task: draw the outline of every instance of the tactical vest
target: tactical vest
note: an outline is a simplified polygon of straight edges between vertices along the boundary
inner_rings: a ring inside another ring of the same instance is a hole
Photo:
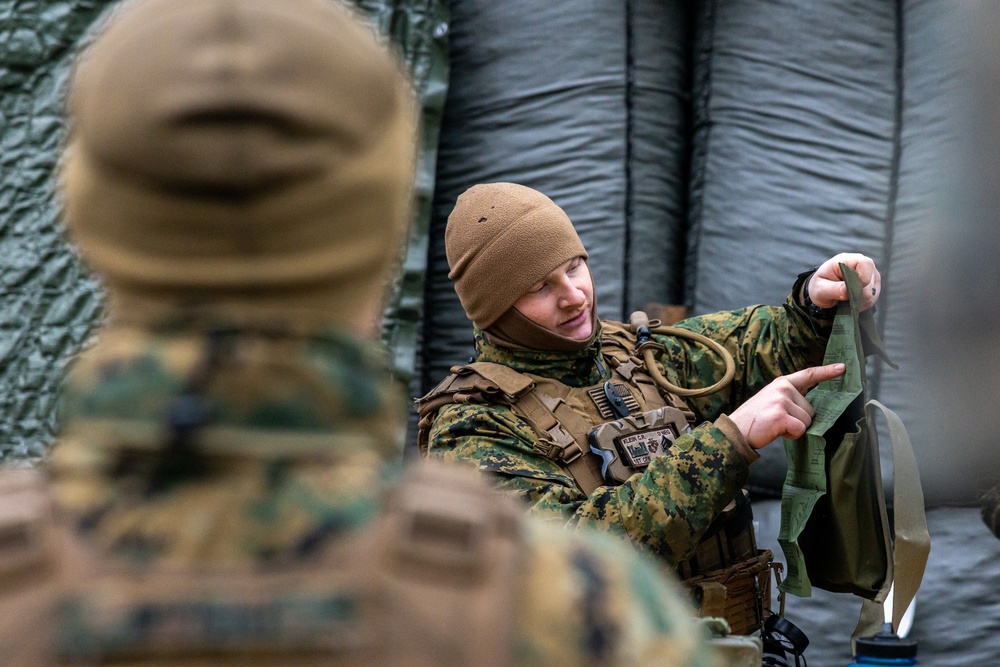
[[[0,474],[0,654],[6,667],[37,667],[52,665],[100,665],[217,667],[221,665],[267,667],[394,665],[491,665],[497,667],[514,664],[514,614],[523,547],[520,513],[473,476],[447,466],[422,466],[390,494],[386,511],[367,529],[333,547],[316,562],[294,566],[228,570],[136,566],[100,557],[70,528],[53,521],[41,477],[32,471]]]
[[[532,427],[538,437],[534,445],[534,451],[558,463],[568,470],[580,488],[588,495],[607,483],[601,468],[628,466],[628,447],[623,445],[612,463],[595,452],[590,434],[595,425],[630,419],[635,431],[644,431],[651,427],[650,418],[640,416],[661,409],[656,422],[671,426],[677,435],[688,430],[696,418],[681,398],[670,394],[663,396],[638,359],[630,354],[635,345],[635,337],[622,323],[604,322],[601,351],[612,369],[614,379],[594,387],[576,388],[546,377],[517,371],[498,363],[478,362],[452,368],[452,374],[416,403],[419,415],[418,444],[421,454],[426,455],[430,428],[440,407],[453,403],[501,403],[509,406]],[[663,453],[658,451],[638,456],[651,456]]]
[[[533,428],[537,437],[532,450],[564,467],[587,496],[603,485],[623,483],[631,474],[643,471],[653,457],[663,455],[674,438],[689,430],[697,418],[681,397],[660,390],[636,353],[636,337],[625,324],[603,321],[601,353],[612,371],[612,379],[594,387],[572,387],[550,378],[516,371],[499,363],[477,362],[451,368],[452,374],[416,403],[419,416],[418,448],[426,457],[430,430],[440,408],[449,404],[507,404]],[[763,610],[770,607],[770,571],[773,558],[769,550],[757,551],[749,502],[741,495],[710,526],[691,559],[678,565],[678,574],[687,584],[703,616],[724,616],[736,634],[747,634],[761,627]]]

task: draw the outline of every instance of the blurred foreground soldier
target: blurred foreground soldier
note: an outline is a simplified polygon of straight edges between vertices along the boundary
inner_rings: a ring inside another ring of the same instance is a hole
[[[96,345],[77,363],[66,383],[61,437],[50,458],[52,506],[32,470],[0,475],[0,662],[7,667],[60,664],[141,665],[705,665],[686,607],[652,568],[618,545],[527,523],[473,475],[442,467],[422,467],[397,483],[403,404],[372,344],[379,297],[403,236],[413,155],[412,101],[396,64],[343,8],[325,0],[150,0],[131,3],[115,13],[80,59],[69,91],[70,128],[61,175],[70,232],[109,290],[110,320]]]
[[[843,374],[843,364],[821,366],[835,306],[848,297],[839,262],[857,270],[865,287],[864,310],[876,303],[881,279],[872,259],[858,254],[842,254],[801,275],[781,307],[758,306],[686,319],[676,327],[658,328],[639,314],[630,325],[598,320],[587,253],[565,212],[542,193],[511,182],[475,185],[459,197],[445,234],[451,276],[466,313],[475,325],[476,362],[461,366],[419,402],[422,451],[445,460],[470,462],[496,478],[504,492],[529,504],[534,514],[618,533],[662,558],[700,589],[702,614],[727,617],[736,632],[750,632],[760,626],[760,606],[769,606],[766,571],[772,555],[756,550],[749,505],[740,491],[759,449],[779,437],[799,438],[810,424],[814,411],[804,395],[814,384]]]

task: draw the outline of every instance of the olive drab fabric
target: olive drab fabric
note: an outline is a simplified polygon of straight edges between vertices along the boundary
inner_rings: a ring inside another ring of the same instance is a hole
[[[114,14],[100,38],[83,49],[68,95],[69,135],[60,170],[69,229],[88,263],[102,275],[114,303],[123,303],[131,313],[209,300],[242,313],[257,311],[267,316],[306,315],[337,323],[377,301],[396,255],[408,217],[414,154],[414,101],[398,64],[359,21],[347,20],[349,8],[323,0],[233,2],[190,0],[153,0]],[[353,225],[331,225],[331,219],[355,221]]]
[[[603,485],[587,495],[563,466],[539,452],[537,431],[510,406],[500,402],[449,404],[441,407],[428,432],[428,456],[468,463],[495,477],[500,489],[530,505],[531,513],[578,526],[588,526],[627,536],[630,542],[654,553],[673,565],[687,558],[697,546],[700,536],[746,480],[749,463],[756,454],[727,436],[735,429],[725,415],[777,376],[820,363],[828,334],[790,296],[781,307],[760,306],[692,318],[677,325],[720,342],[734,355],[739,371],[733,384],[716,394],[686,400],[698,425],[676,440],[668,456],[655,458],[644,472],[619,485]],[[594,387],[612,378],[611,366],[602,348],[607,343],[600,337],[583,351],[558,353],[506,348],[494,344],[479,330],[476,330],[477,362],[490,362],[575,387]],[[705,387],[717,381],[724,373],[724,361],[705,347],[684,339],[653,335],[666,348],[662,361],[666,377],[681,387]]]
[[[781,589],[802,596],[810,595],[812,586],[836,592],[847,592],[864,598],[864,608],[855,636],[870,636],[880,630],[883,621],[882,606],[893,586],[893,628],[897,628],[921,581],[930,546],[924,510],[923,495],[912,447],[900,418],[879,402],[866,399],[865,354],[877,350],[889,365],[870,311],[857,312],[862,287],[855,272],[841,264],[850,299],[839,306],[824,359],[825,363],[844,362],[848,370],[842,376],[821,383],[806,396],[816,409],[816,416],[805,435],[797,441],[786,441],[788,472],[783,490],[780,540],[789,568]],[[890,434],[894,482],[894,532],[890,531],[883,486],[874,410],[884,412]]]

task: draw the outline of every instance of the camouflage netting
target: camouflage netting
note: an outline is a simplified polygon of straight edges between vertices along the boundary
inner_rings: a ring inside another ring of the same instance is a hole
[[[101,290],[97,281],[83,270],[74,251],[61,238],[52,177],[62,132],[60,92],[76,43],[112,0],[0,0],[0,191],[0,278],[2,282],[0,343],[0,408],[4,419],[0,428],[0,461],[35,460],[44,455],[53,433],[59,382],[67,363],[87,340],[101,316]],[[412,370],[419,313],[422,304],[428,214],[433,188],[437,131],[447,85],[447,53],[448,14],[445,0],[359,0],[358,5],[402,50],[411,69],[424,110],[423,147],[417,182],[418,212],[403,270],[387,309],[386,338],[393,350],[395,366],[404,378]]]

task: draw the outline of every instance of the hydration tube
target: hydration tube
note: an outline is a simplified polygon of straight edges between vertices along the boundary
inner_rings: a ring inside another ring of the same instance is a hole
[[[645,312],[637,311],[630,315],[630,325],[637,338],[636,352],[641,354],[646,370],[652,378],[662,389],[681,397],[700,397],[715,393],[728,386],[735,376],[735,361],[731,353],[719,343],[701,334],[675,327],[660,325],[655,319],[652,323]],[[709,347],[723,358],[725,365],[725,375],[717,382],[705,388],[684,388],[676,386],[664,377],[656,363],[656,352],[664,350],[663,346],[650,339],[653,333],[689,339]]]

